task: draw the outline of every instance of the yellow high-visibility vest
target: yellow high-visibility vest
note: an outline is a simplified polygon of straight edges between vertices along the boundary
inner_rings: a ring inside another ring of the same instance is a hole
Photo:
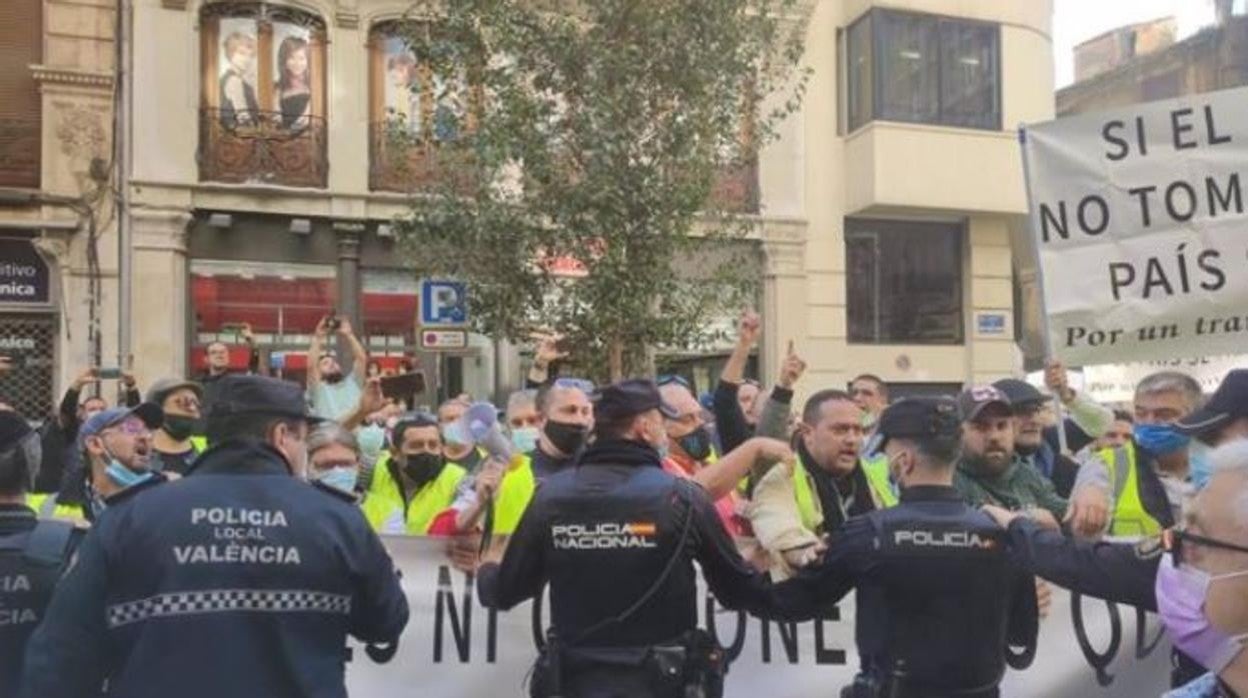
[[[42,519],[58,519],[70,521],[86,521],[81,506],[60,504],[57,493],[42,493],[36,494],[32,493],[26,496],[26,505],[36,511],[38,517]]]
[[[374,477],[373,485],[361,505],[361,509],[372,527],[379,532],[394,532],[386,529],[387,525],[397,517],[402,517],[404,532],[410,535],[426,535],[435,517],[453,503],[457,487],[467,473],[462,467],[453,463],[446,463],[439,475],[416,492],[405,506],[403,495],[399,486],[392,476],[387,478],[389,486],[377,487],[378,477]],[[389,461],[388,454],[378,461],[378,474],[390,471],[386,465]]]
[[[1137,452],[1133,442],[1116,449],[1108,448],[1097,453],[1107,466],[1114,499],[1113,513],[1109,531],[1110,536],[1133,537],[1147,537],[1159,535],[1162,529],[1161,525],[1144,507],[1140,494]]]

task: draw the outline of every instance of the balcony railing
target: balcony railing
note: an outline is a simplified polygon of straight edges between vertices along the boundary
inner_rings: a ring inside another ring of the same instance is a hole
[[[324,118],[304,115],[292,122],[280,112],[200,109],[200,142],[198,158],[201,180],[234,183],[255,183],[324,188],[327,183],[326,124]]]
[[[39,119],[26,119],[6,117],[0,117],[0,186],[38,189],[41,181],[41,125]]]
[[[380,121],[370,125],[370,172],[369,181],[371,190],[407,193],[429,191],[451,184],[455,190],[469,193],[474,182],[470,164],[470,153],[449,143],[414,137],[404,132],[401,121]]]

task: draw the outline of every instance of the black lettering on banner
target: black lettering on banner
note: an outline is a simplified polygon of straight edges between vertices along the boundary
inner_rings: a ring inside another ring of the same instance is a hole
[[[1083,619],[1082,594],[1072,591],[1070,596],[1072,621],[1077,641],[1086,660],[1096,673],[1097,683],[1104,688],[1112,684],[1114,677],[1106,671],[1116,656],[1121,645],[1121,617],[1117,605],[1109,601],[1105,602],[1110,620],[1110,641],[1104,653],[1098,653],[1091,645]]]
[[[1220,268],[1210,262],[1209,259],[1216,260],[1220,259],[1220,253],[1216,250],[1204,250],[1197,258],[1197,266],[1211,277],[1216,278],[1216,282],[1212,283],[1202,281],[1200,285],[1202,289],[1209,291],[1216,291],[1221,289],[1225,285],[1226,277]]]
[[[1177,222],[1185,222],[1190,220],[1194,215],[1197,209],[1196,191],[1192,186],[1181,180],[1173,181],[1167,188],[1164,197],[1167,211],[1172,219]],[[1185,193],[1186,205],[1185,211],[1180,211],[1178,198],[1174,193],[1181,190]]]
[[[1204,105],[1205,120],[1207,128],[1208,140],[1211,145],[1218,145],[1231,142],[1231,136],[1219,136],[1216,129],[1212,107],[1211,105]]]
[[[487,610],[487,663],[491,664],[496,663],[497,657],[498,633],[498,613],[497,609],[491,608]]]
[[[1139,198],[1141,210],[1141,218],[1143,226],[1146,228],[1151,226],[1151,217],[1148,198],[1148,195],[1156,191],[1156,186],[1147,186],[1137,187],[1128,189],[1128,193]]]
[[[785,654],[790,664],[795,664],[799,661],[798,652],[796,623],[790,622],[777,622],[781,643]],[[771,621],[765,618],[759,618],[762,644],[762,661],[766,664],[771,664]]]
[[[1136,276],[1135,270],[1132,264],[1124,262],[1113,262],[1109,264],[1109,273],[1112,293],[1115,300],[1120,300],[1121,296],[1120,293],[1122,288],[1127,287],[1133,284]]]
[[[1195,140],[1183,141],[1181,135],[1194,130],[1194,126],[1189,122],[1185,123],[1180,123],[1180,117],[1191,116],[1193,110],[1189,108],[1184,108],[1170,112],[1173,141],[1174,146],[1176,150],[1191,149],[1196,148],[1198,144]]]
[[[1129,155],[1130,149],[1126,140],[1110,131],[1121,130],[1126,126],[1122,121],[1117,120],[1113,120],[1106,123],[1102,129],[1102,135],[1105,141],[1117,147],[1116,151],[1111,150],[1106,152],[1106,159],[1113,161],[1118,161],[1124,159]]]
[[[1218,213],[1217,205],[1220,205],[1223,212],[1243,214],[1244,208],[1242,190],[1240,182],[1239,173],[1232,173],[1228,179],[1225,192],[1219,189],[1217,182],[1213,177],[1206,177],[1209,212],[1210,217],[1216,217]]]
[[[440,565],[438,571],[438,581],[435,608],[433,657],[434,664],[443,662],[444,619],[449,616],[452,637],[461,663],[468,663],[470,659],[471,611],[473,603],[474,576],[470,574],[465,576],[465,589],[462,603],[457,606],[454,596],[450,570],[447,565]]]
[[[839,607],[834,606],[814,621],[815,643],[815,661],[817,665],[844,665],[847,661],[847,654],[843,649],[831,648],[825,645],[825,621],[840,622],[840,616]]]
[[[737,618],[734,637],[730,644],[726,644],[720,638],[716,621],[716,602],[713,596],[708,593],[705,598],[706,624],[707,631],[720,646],[725,648],[728,662],[733,662],[739,657],[743,650],[745,641],[747,621],[747,614],[743,611],[732,612]]]

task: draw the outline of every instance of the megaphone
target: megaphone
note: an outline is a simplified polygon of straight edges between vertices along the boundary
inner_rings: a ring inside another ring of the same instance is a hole
[[[451,433],[458,438],[466,439],[464,445],[479,446],[485,449],[490,456],[511,463],[514,449],[510,440],[502,434],[498,421],[496,407],[490,403],[482,401],[473,403],[451,427]]]

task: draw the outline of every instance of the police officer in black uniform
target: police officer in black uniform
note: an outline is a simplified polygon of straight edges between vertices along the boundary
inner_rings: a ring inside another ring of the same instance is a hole
[[[84,540],[28,649],[22,695],[33,698],[94,695],[106,680],[109,693],[137,698],[248,696],[345,696],[344,669],[347,633],[367,642],[395,642],[407,621],[408,608],[392,562],[349,494],[305,482],[306,438],[310,421],[302,389],[291,383],[254,375],[222,378],[219,399],[208,419],[211,447],[182,480],[152,488],[132,487],[113,499]]]
[[[27,641],[42,618],[56,582],[84,530],[68,522],[36,519],[36,513],[24,504],[26,492],[33,486],[41,461],[41,442],[37,433],[15,412],[0,412],[0,698],[11,698],[16,695],[22,672],[21,663]]]
[[[582,698],[715,696],[722,690],[723,655],[704,633],[697,631],[696,577],[692,562],[697,559],[712,591],[723,606],[764,614],[772,609],[769,582],[744,562],[723,527],[707,494],[697,485],[662,471],[658,449],[666,443],[664,416],[673,414],[651,381],[630,380],[605,388],[596,396],[592,442],[576,464],[544,479],[513,535],[501,564],[485,563],[479,568],[478,589],[482,604],[505,610],[538,595],[549,581],[552,629],[530,684],[531,695]]]
[[[842,599],[852,589],[857,588],[856,640],[862,664],[859,676],[841,695],[850,697],[995,698],[1008,658],[1018,669],[1030,662],[1029,651],[1011,655],[1010,646],[1034,649],[1038,619],[1033,578],[1012,566],[1003,531],[985,514],[969,507],[951,485],[960,445],[957,403],[943,398],[904,399],[885,410],[877,424],[878,446],[888,456],[890,472],[902,487],[898,506],[853,518],[831,538],[824,560],[777,587],[788,615],[810,616]]]

